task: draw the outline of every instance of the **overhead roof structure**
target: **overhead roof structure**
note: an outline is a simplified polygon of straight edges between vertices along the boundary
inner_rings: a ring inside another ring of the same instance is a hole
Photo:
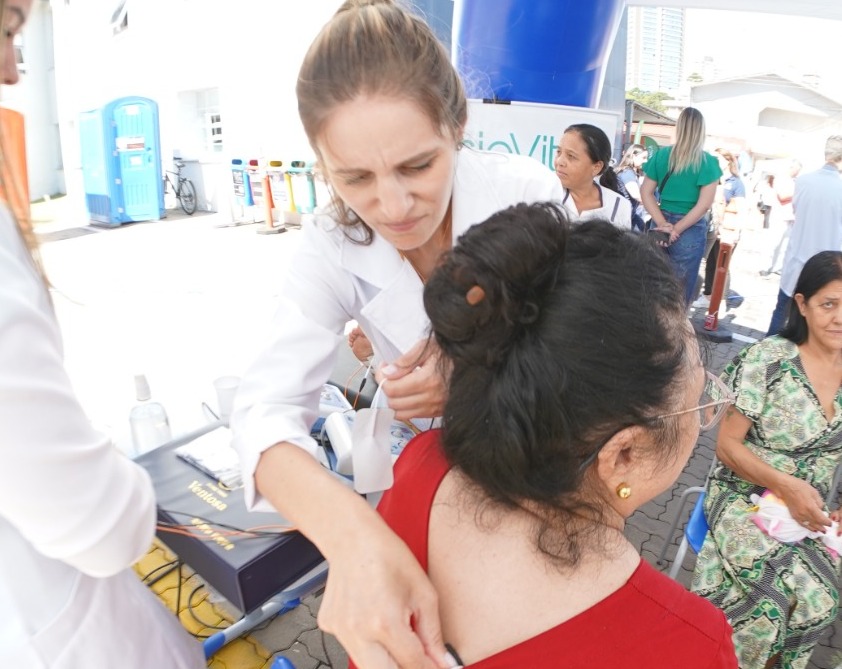
[[[794,15],[837,20],[842,20],[842,3],[837,0],[688,0],[634,0],[627,3],[631,6],[670,7],[745,11],[789,15]]]
[[[676,120],[652,108],[634,100],[628,99],[626,102],[627,106],[631,106],[632,110],[631,122],[637,122],[654,123],[664,125],[673,126],[676,124]]]

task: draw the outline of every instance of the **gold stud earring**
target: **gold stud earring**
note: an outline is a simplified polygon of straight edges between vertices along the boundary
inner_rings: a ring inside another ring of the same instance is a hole
[[[631,488],[627,483],[622,483],[617,487],[616,492],[617,496],[622,499],[628,499],[631,495]]]

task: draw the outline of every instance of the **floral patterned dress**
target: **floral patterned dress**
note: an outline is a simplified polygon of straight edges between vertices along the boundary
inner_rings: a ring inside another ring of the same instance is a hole
[[[762,494],[764,489],[739,477],[725,465],[719,463],[709,482],[705,510],[710,530],[698,557],[691,589],[723,609],[732,625],[736,650],[741,669],[762,669],[772,655],[782,654],[775,667],[803,669],[822,634],[835,620],[839,600],[838,575],[839,559],[832,556],[821,542],[810,539],[794,544],[783,544],[763,533],[750,519],[751,493]],[[838,392],[834,404],[834,414],[829,423],[805,373],[796,344],[776,335],[747,347],[726,367],[722,377],[736,393],[736,408],[753,422],[743,444],[770,466],[809,482],[825,500],[842,452],[842,392]]]

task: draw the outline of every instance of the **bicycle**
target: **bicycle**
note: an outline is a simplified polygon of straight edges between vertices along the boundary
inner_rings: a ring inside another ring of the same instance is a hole
[[[192,215],[196,210],[197,206],[196,193],[193,182],[180,174],[185,164],[180,161],[175,161],[176,172],[165,171],[164,181],[165,193],[171,187],[183,211],[188,215]],[[175,175],[175,182],[169,175]]]

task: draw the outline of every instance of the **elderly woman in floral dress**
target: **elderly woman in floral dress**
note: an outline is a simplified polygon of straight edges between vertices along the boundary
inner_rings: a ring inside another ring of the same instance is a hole
[[[748,346],[724,369],[723,378],[735,392],[736,400],[720,427],[716,454],[721,462],[711,477],[704,510],[711,530],[698,557],[692,589],[723,609],[734,629],[734,643],[742,669],[789,668],[806,668],[814,647],[836,617],[839,599],[838,580],[839,558],[819,539],[807,538],[797,543],[783,543],[763,532],[751,520],[752,495],[769,490],[785,503],[794,519],[811,532],[828,531],[832,521],[842,517],[839,509],[827,515],[824,505],[842,449],[842,252],[826,251],[813,256],[805,265],[798,280],[787,323],[782,333]]]

